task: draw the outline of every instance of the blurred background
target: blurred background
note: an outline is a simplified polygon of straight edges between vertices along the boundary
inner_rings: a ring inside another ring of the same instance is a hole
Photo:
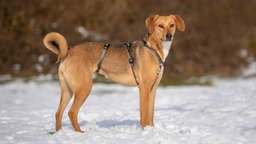
[[[165,64],[165,71],[162,83],[167,84],[177,84],[185,82],[192,77],[199,77],[213,75],[227,77],[232,77],[241,75],[242,69],[255,62],[256,54],[256,20],[255,16],[256,4],[256,0],[249,0],[245,1],[239,0],[219,0],[217,1],[209,0],[105,0],[17,0],[13,1],[7,0],[0,0],[0,75],[10,75],[13,77],[26,77],[35,76],[43,74],[57,74],[56,55],[51,52],[44,47],[42,41],[43,37],[49,32],[56,31],[64,35],[71,46],[82,41],[96,41],[111,42],[140,40],[147,31],[144,21],[146,17],[154,14],[165,15],[175,14],[179,15],[184,19],[186,26],[186,32],[181,32],[177,31],[173,45]]]

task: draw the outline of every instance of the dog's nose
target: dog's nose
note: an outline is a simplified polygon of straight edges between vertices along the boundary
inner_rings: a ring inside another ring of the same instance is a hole
[[[172,34],[166,34],[166,37],[169,41],[172,37]]]

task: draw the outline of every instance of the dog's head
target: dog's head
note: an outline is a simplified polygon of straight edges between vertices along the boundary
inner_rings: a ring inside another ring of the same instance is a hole
[[[148,17],[145,21],[145,22],[149,32],[149,34],[155,34],[155,36],[159,39],[163,41],[169,41],[173,39],[173,36],[177,27],[180,31],[184,31],[185,29],[185,24],[183,20],[180,16],[176,15],[164,16],[155,15]]]

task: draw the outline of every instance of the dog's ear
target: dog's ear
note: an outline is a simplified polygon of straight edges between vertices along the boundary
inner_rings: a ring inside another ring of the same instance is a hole
[[[171,15],[171,16],[175,22],[177,26],[177,27],[180,31],[184,31],[185,29],[185,25],[184,21],[180,16],[176,15]]]
[[[146,19],[145,21],[147,29],[148,29],[149,33],[153,33],[154,31],[154,26],[155,22],[159,17],[159,15],[155,15],[151,16],[147,18]]]

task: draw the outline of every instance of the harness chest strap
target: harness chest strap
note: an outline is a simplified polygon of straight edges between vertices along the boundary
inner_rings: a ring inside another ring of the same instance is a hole
[[[159,67],[158,71],[157,76],[159,76],[161,72],[164,65],[164,62],[158,53],[152,48],[147,45],[146,41],[142,40],[144,44],[144,46],[150,50],[152,54],[154,54],[157,59],[159,62]]]
[[[152,85],[150,91],[152,91],[155,84],[157,80],[157,79],[161,73],[162,69],[163,69],[164,63],[162,59],[158,53],[152,48],[148,46],[145,40],[142,40],[144,44],[144,46],[150,50],[153,55],[156,55],[154,56],[158,59],[159,63],[159,67],[158,72]]]

